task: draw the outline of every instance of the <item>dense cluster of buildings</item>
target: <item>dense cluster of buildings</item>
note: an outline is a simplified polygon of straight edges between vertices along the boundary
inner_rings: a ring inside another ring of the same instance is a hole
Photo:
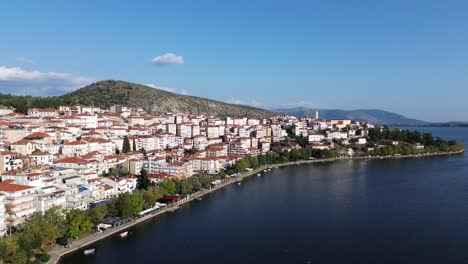
[[[134,190],[137,186],[136,175],[144,168],[152,181],[159,182],[168,177],[186,178],[199,173],[215,174],[232,165],[244,155],[259,155],[274,150],[284,151],[298,148],[297,144],[278,144],[288,137],[288,133],[307,138],[311,148],[324,149],[334,148],[334,141],[343,144],[366,144],[366,129],[372,126],[348,120],[324,120],[317,118],[298,118],[291,116],[280,116],[264,119],[241,117],[218,118],[213,116],[170,113],[160,115],[150,114],[138,108],[115,106],[105,110],[98,107],[75,105],[43,109],[29,109],[27,115],[14,112],[14,109],[0,106],[0,234],[5,232],[7,228],[20,226],[31,214],[44,212],[53,206],[62,206],[68,209],[86,209],[111,197]],[[119,177],[109,176],[111,170],[127,171],[128,175]],[[130,151],[123,151],[125,137],[129,140]]]

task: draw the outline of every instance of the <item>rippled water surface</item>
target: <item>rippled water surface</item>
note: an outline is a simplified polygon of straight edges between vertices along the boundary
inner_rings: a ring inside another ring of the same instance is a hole
[[[342,263],[468,263],[468,155],[395,160],[351,161],[296,166],[274,169],[262,176],[246,179],[241,186],[233,185],[183,207],[176,212],[167,214],[130,229],[130,234],[125,240],[117,236],[97,242],[95,256],[85,256],[79,251],[62,259],[61,264],[112,263]],[[458,139],[468,144],[468,128],[423,128],[446,139]]]

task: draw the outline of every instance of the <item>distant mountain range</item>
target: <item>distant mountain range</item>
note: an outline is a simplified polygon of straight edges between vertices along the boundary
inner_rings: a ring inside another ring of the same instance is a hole
[[[344,110],[336,109],[317,109],[303,107],[284,109],[276,109],[272,111],[300,117],[305,117],[307,116],[314,117],[317,110],[320,118],[329,119],[349,119],[358,121],[363,122],[369,122],[375,124],[383,124],[406,125],[413,125],[417,126],[430,124],[427,122],[415,119],[408,118],[404,116],[394,113],[386,111],[375,109]]]
[[[44,97],[22,96],[8,95],[0,94],[0,105],[10,106],[14,107],[20,112],[26,113],[28,108],[45,108],[49,107],[56,108],[61,105],[70,105],[74,104],[91,105],[107,108],[113,105],[120,105],[132,107],[141,107],[145,110],[153,113],[176,112],[192,114],[202,114],[222,116],[268,117],[276,114],[270,111],[253,107],[233,104],[192,96],[178,94],[138,84],[121,81],[108,80],[94,83],[72,92],[61,96]]]

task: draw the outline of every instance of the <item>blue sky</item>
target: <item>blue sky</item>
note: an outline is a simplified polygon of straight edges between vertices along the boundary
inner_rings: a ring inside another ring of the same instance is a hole
[[[82,1],[1,1],[0,7],[0,92],[21,94],[48,95],[61,94],[93,81],[108,79],[117,79],[152,85],[177,92],[231,102],[254,105],[266,108],[303,106],[349,109],[378,108],[429,121],[468,120],[468,15],[468,1],[336,1],[332,0],[310,1],[256,1],[252,0],[222,1]]]

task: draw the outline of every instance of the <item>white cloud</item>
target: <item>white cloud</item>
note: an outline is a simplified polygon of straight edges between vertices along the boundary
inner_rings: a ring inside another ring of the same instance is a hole
[[[59,95],[72,91],[93,82],[94,80],[90,78],[74,75],[69,73],[51,72],[43,72],[36,70],[30,71],[17,67],[12,67],[0,66],[0,93],[8,93],[22,95],[38,95],[42,96]]]
[[[166,87],[158,86],[152,83],[148,83],[150,84],[144,84],[149,87],[166,91],[170,92],[184,95],[188,95],[188,91],[184,89],[178,89]]]
[[[34,61],[32,59],[24,57],[19,57],[15,59],[17,60],[16,61],[20,63],[27,64],[34,64]]]
[[[308,101],[297,101],[299,102],[295,102],[291,104],[291,106],[298,107],[315,108],[319,108],[319,105],[315,103]]]
[[[152,62],[156,64],[161,66],[179,64],[183,64],[184,62],[184,58],[175,54],[171,53],[165,53],[165,54],[157,56],[152,59]]]
[[[320,108],[319,104],[314,103],[309,101],[301,100],[302,101],[290,102],[281,104],[272,108],[293,108],[302,107],[307,108],[318,109]]]
[[[243,105],[255,107],[263,107],[264,105],[264,104],[258,101],[253,99],[251,100],[234,99],[230,99],[225,102],[227,102],[231,104]]]

